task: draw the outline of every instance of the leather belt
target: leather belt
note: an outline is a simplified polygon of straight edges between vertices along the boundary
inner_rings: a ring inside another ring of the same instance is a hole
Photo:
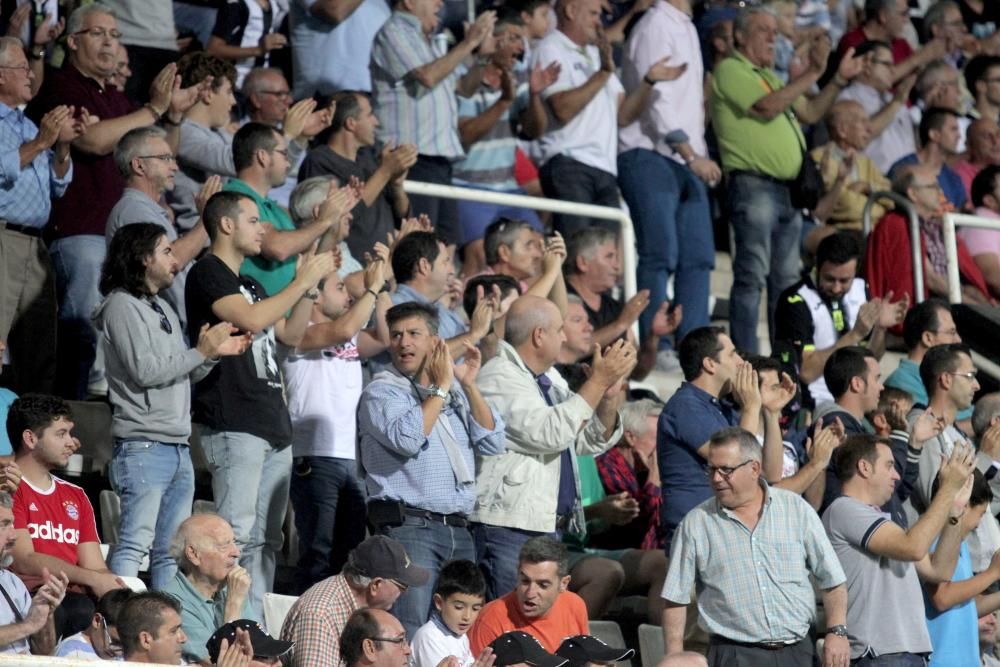
[[[29,236],[41,239],[43,232],[42,228],[16,224],[14,223],[4,221],[0,221],[0,225],[8,230],[20,233]]]

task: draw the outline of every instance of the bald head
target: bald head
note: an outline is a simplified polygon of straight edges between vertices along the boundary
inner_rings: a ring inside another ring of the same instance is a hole
[[[852,148],[856,150],[863,150],[870,139],[870,127],[868,115],[862,105],[857,102],[849,100],[844,100],[833,105],[827,115],[827,125],[831,138],[843,149]]]
[[[709,667],[705,657],[697,653],[685,651],[664,657],[658,664],[657,667]]]
[[[170,542],[169,553],[176,561],[180,570],[186,574],[194,570],[200,570],[200,563],[191,562],[192,553],[203,552],[217,552],[221,555],[229,553],[231,558],[238,558],[239,550],[235,547],[233,530],[228,522],[219,515],[207,513],[192,515],[181,523]],[[228,567],[227,562],[223,566]]]
[[[507,315],[505,329],[505,340],[515,347],[519,347],[531,339],[532,333],[539,328],[547,328],[560,316],[558,308],[548,299],[531,295],[526,295],[517,299],[510,308]]]

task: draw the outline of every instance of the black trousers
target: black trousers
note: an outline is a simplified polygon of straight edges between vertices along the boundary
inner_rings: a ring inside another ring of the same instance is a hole
[[[709,667],[813,667],[814,663],[815,647],[814,642],[808,635],[798,642],[776,650],[767,649],[728,640],[714,634],[710,640],[707,656]]]
[[[438,234],[448,244],[454,244],[460,247],[463,243],[462,232],[458,216],[457,200],[414,195],[410,195],[411,215],[417,216],[424,212],[429,216]],[[448,158],[419,154],[416,163],[409,169],[407,180],[418,181],[446,185],[452,185],[452,163]]]

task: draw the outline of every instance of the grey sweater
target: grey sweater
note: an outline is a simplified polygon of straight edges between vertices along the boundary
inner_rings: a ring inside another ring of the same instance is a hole
[[[138,298],[122,290],[115,290],[104,299],[95,311],[94,323],[99,333],[99,343],[104,351],[110,399],[113,409],[112,433],[115,439],[144,439],[169,443],[187,443],[191,433],[191,381],[197,382],[209,373],[215,362],[206,359],[195,349],[188,349],[183,339],[181,325],[172,307],[159,296]],[[150,303],[156,302],[164,314],[168,325],[161,324],[161,317]]]

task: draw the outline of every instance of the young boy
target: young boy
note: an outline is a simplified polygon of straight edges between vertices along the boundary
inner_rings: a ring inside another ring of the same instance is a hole
[[[951,582],[935,583],[923,582],[928,632],[932,640],[933,651],[930,662],[931,667],[959,667],[979,664],[978,616],[996,611],[1000,606],[1000,593],[983,594],[991,585],[1000,580],[1000,552],[994,556],[987,569],[974,575],[967,536],[978,526],[980,520],[996,520],[985,515],[993,496],[989,484],[977,469],[973,474],[971,492],[965,512],[959,519],[963,537]]]
[[[474,661],[467,633],[479,615],[485,601],[486,582],[476,563],[465,560],[458,560],[445,564],[441,570],[433,598],[435,609],[429,621],[418,629],[411,644],[412,655],[416,667],[435,667],[446,657],[453,656],[458,659],[460,667],[469,667]]]

